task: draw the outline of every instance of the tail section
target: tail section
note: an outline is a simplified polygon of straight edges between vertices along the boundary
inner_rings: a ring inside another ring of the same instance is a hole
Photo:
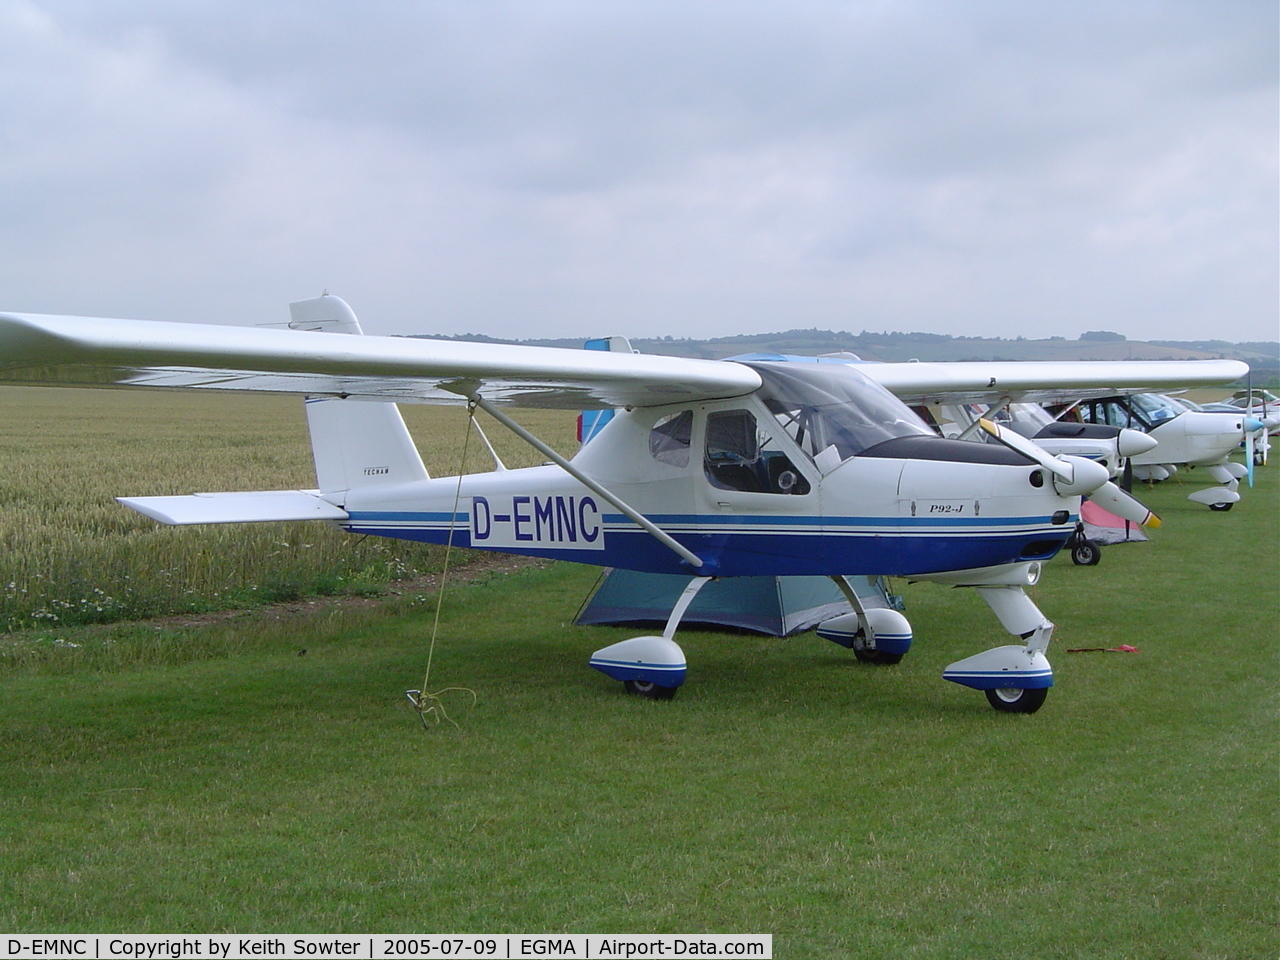
[[[345,502],[345,493],[351,489],[404,483],[428,479],[428,473],[395,404],[334,398],[307,398],[306,407],[319,490],[324,499],[338,503]],[[325,296],[290,304],[291,328],[304,330],[358,335],[362,333],[358,320],[348,305],[338,297]]]
[[[303,331],[359,334],[363,333],[358,320],[348,304],[340,298],[331,296],[327,292],[321,297],[290,303],[290,317],[289,328]]]

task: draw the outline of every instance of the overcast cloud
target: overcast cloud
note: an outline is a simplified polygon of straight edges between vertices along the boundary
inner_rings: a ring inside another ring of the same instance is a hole
[[[1037,337],[1106,329],[1145,339],[1277,339],[1277,10],[1273,0],[1154,2],[748,2],[744,0],[424,0],[420,2],[0,0],[0,309],[240,323],[282,321],[288,302],[329,290],[349,300],[371,333],[483,333],[496,336],[711,336],[809,327]]]

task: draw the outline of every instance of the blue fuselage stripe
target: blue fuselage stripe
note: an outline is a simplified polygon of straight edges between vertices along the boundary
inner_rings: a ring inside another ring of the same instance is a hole
[[[847,518],[662,515],[652,519],[702,558],[715,561],[720,576],[867,574],[908,575],[981,567],[1049,557],[1058,551],[1074,530],[1074,523],[1054,524],[1050,517],[934,518],[873,517]],[[603,548],[583,549],[570,543],[534,543],[500,546],[472,542],[469,514],[444,512],[356,511],[341,525],[350,532],[394,538],[494,549],[504,552],[661,573],[688,573],[688,567],[669,549],[621,515],[606,515]]]
[[[861,527],[970,528],[990,530],[1012,527],[1020,528],[1060,526],[1049,516],[985,518],[977,517],[845,517],[833,516],[677,514],[668,515],[650,514],[646,518],[662,528],[693,527],[699,529],[710,527],[774,527],[781,531],[804,530],[826,527]],[[352,523],[389,523],[425,525],[470,524],[470,513],[398,511],[354,511],[349,515]],[[633,521],[619,513],[605,513],[601,519],[610,527],[624,528],[633,526]]]

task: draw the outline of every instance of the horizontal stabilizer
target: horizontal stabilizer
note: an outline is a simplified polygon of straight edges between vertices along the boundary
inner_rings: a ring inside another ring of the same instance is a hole
[[[117,498],[119,502],[161,523],[176,525],[308,520],[342,520],[348,517],[347,512],[321,498],[316,491],[261,491],[243,492],[203,493],[191,495],[124,498]]]

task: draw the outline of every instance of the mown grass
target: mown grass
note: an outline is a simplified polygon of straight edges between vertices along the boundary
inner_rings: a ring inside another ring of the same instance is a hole
[[[117,495],[164,495],[216,490],[295,489],[315,486],[314,472],[301,400],[293,398],[162,392],[0,387],[0,630],[102,623],[340,593],[377,593],[389,583],[438,569],[441,555],[434,547],[375,539],[358,540],[321,524],[264,524],[221,527],[164,527],[114,502]],[[454,475],[462,464],[467,417],[462,410],[415,406],[403,408],[431,472]],[[553,443],[572,449],[573,416],[565,413],[535,413],[526,419]],[[539,455],[499,429],[489,431],[502,456],[512,467],[538,462]],[[472,438],[465,467],[472,471],[491,468],[482,442]]]
[[[778,957],[1274,958],[1277,954],[1277,574],[1280,564],[1275,466],[1231,513],[1216,514],[1183,499],[1192,486],[1172,481],[1142,495],[1168,522],[1151,544],[1110,547],[1097,568],[1053,562],[1035,593],[1060,630],[1050,652],[1058,682],[1042,712],[1030,717],[993,713],[980,695],[938,679],[947,662],[1007,640],[976,595],[927,585],[901,586],[918,642],[899,667],[870,668],[811,635],[789,640],[682,632],[691,680],[672,703],[637,701],[584,665],[591,651],[630,632],[568,624],[596,571],[558,564],[449,589],[430,687],[466,686],[479,696],[448,695],[452,724],[423,729],[401,693],[422,683],[434,599],[404,595],[371,607],[329,607],[284,618],[265,610],[199,628],[170,629],[148,647],[146,624],[61,632],[69,646],[48,658],[9,664],[0,707],[0,926],[15,931],[366,931],[773,932]],[[118,662],[86,652],[114,634],[136,648]],[[1067,647],[1137,645],[1139,654],[1065,653]]]

